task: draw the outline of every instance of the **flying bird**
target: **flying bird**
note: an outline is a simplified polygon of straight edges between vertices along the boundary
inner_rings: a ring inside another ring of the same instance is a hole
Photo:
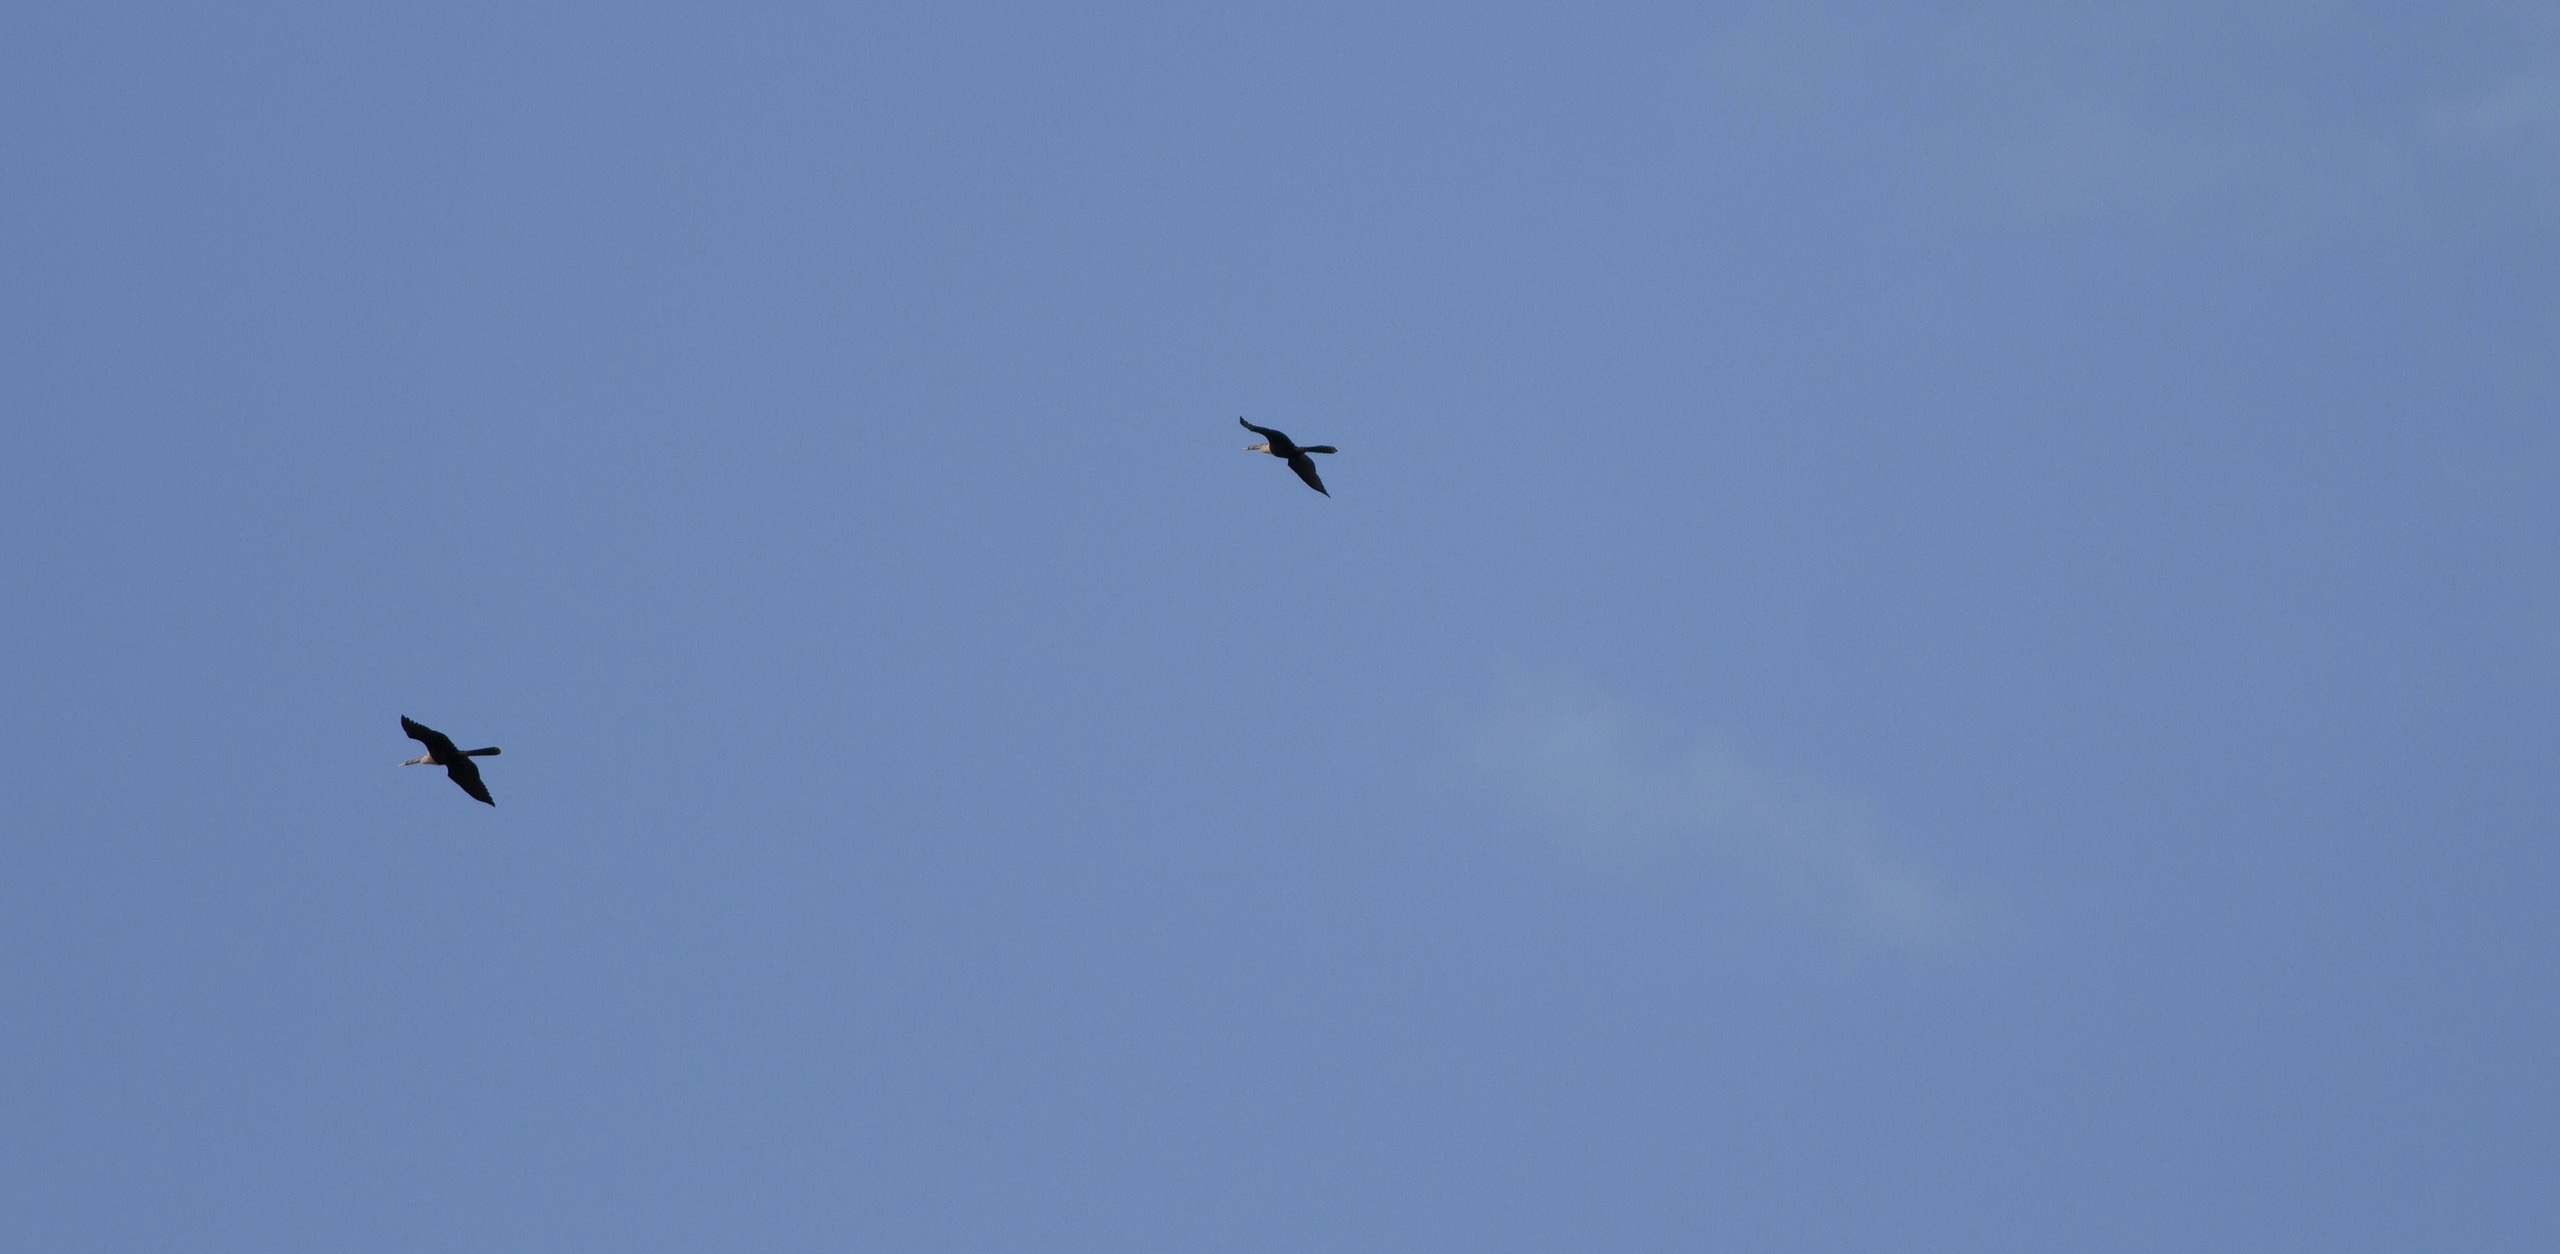
[[[428,753],[400,764],[404,766],[424,764],[443,766],[450,779],[472,797],[494,807],[494,801],[480,776],[474,757],[499,755],[502,751],[495,746],[464,751],[458,750],[451,739],[439,732],[403,716],[400,721],[405,734],[426,746]]]
[[[1247,452],[1263,452],[1284,459],[1290,468],[1311,488],[1329,497],[1329,492],[1324,486],[1308,453],[1333,454],[1339,451],[1332,446],[1322,445],[1301,447],[1280,431],[1252,424],[1239,417],[1239,424],[1249,430],[1266,438],[1264,443],[1245,447]]]

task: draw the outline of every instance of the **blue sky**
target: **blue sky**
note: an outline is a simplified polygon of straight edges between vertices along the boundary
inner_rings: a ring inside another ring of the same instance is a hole
[[[1761,1250],[2547,1250],[2557,1240],[2560,887],[2560,22],[2544,6],[2283,4],[2038,5],[1178,6],[21,6],[0,17],[0,638],[8,831],[0,850],[0,1230],[36,1249]],[[402,713],[484,745],[494,811],[403,760]],[[1320,498],[1246,445],[1237,414],[1340,449]]]

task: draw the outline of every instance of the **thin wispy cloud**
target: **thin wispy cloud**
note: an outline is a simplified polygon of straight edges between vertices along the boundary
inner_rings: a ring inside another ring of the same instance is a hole
[[[2342,7],[2282,0],[2181,8],[2068,9],[1990,1],[1919,10],[1835,0],[1743,10],[1714,32],[1700,60],[1707,126],[1729,152],[1804,152],[1850,160],[1958,212],[2039,221],[2237,221],[2261,230],[2314,233],[2484,216],[2539,226],[2560,198],[2560,27],[2543,6],[2472,5],[2416,32],[2386,32]],[[2369,85],[2351,96],[2335,90],[2341,78]]]
[[[1586,681],[1511,674],[1474,729],[1473,764],[1532,821],[1554,833],[1572,856],[1658,878],[1695,881],[1746,914],[1827,935],[1851,947],[1923,952],[1953,948],[1972,932],[1972,914],[1936,873],[1893,840],[1874,806],[1809,776],[1773,768],[1718,740],[1684,735]]]

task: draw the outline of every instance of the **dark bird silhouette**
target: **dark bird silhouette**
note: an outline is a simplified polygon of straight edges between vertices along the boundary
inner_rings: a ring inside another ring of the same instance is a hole
[[[1239,423],[1250,431],[1265,437],[1265,443],[1245,447],[1247,452],[1263,452],[1284,459],[1288,465],[1309,487],[1329,497],[1329,492],[1323,484],[1311,459],[1306,454],[1335,454],[1338,450],[1330,445],[1298,446],[1285,433],[1252,424],[1239,417]]]
[[[468,794],[481,802],[494,806],[494,801],[481,778],[474,757],[500,755],[500,748],[490,747],[461,751],[446,735],[402,716],[401,723],[404,733],[426,746],[428,753],[400,764],[404,766],[430,764],[444,767],[450,779]]]

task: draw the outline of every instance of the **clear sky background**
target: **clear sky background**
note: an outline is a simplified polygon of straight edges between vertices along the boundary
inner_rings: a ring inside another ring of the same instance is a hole
[[[1304,5],[12,5],[0,21],[0,1244],[27,1250],[1812,1251],[2560,1249],[2560,777],[2560,18],[2547,3]],[[403,713],[483,745],[494,811],[404,759]],[[1323,499],[1245,445],[1237,414],[1340,449]]]

